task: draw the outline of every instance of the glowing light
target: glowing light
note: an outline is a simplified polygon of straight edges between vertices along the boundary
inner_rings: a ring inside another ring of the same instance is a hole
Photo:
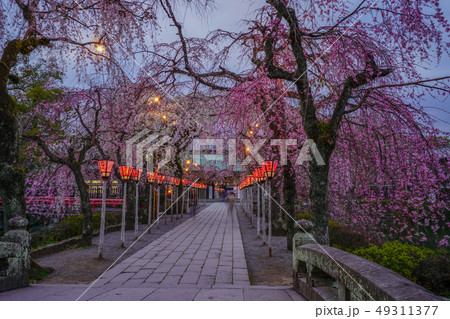
[[[185,172],[189,172],[189,168],[185,168]]]
[[[167,116],[165,115],[163,115],[163,119],[166,120],[167,118]]]
[[[96,45],[95,49],[97,52],[102,53],[106,51],[106,49],[104,45],[100,44],[99,44],[97,45]]]
[[[251,130],[250,129],[249,134],[253,134],[254,132]]]
[[[259,126],[258,122],[255,126],[255,127],[259,127]]]
[[[247,152],[250,151],[250,147],[246,147],[246,150]]]
[[[191,161],[189,159],[185,161],[187,162],[186,163],[189,165],[190,165]]]
[[[159,102],[159,97],[154,97],[154,102],[157,102],[155,103]]]

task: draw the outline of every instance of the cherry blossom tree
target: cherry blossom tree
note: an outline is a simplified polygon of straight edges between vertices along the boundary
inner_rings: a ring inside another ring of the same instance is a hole
[[[268,78],[281,80],[286,88],[282,95],[294,99],[297,105],[297,112],[301,119],[297,124],[305,136],[315,143],[325,163],[311,162],[308,169],[309,199],[313,223],[313,235],[319,243],[328,244],[329,196],[329,179],[332,157],[343,133],[343,122],[359,116],[368,109],[375,109],[382,114],[391,114],[404,121],[410,119],[415,110],[407,105],[413,104],[416,110],[420,110],[420,97],[424,90],[432,89],[441,94],[449,94],[448,77],[425,79],[420,74],[420,65],[447,53],[448,46],[443,37],[450,27],[444,17],[437,1],[414,0],[409,2],[388,0],[373,2],[364,0],[353,3],[348,1],[324,1],[306,2],[275,0],[267,0],[268,5],[260,10],[247,29],[239,33],[215,30],[203,40],[184,37],[182,24],[178,20],[168,1],[163,4],[168,17],[172,20],[179,36],[179,42],[160,46],[167,54],[155,63],[172,74],[172,79],[190,77],[193,81],[193,88],[203,85],[221,92],[228,92],[246,82],[252,82],[256,79],[255,70],[262,70]],[[227,66],[232,49],[238,47],[243,53],[241,58],[253,62],[254,68],[238,73]],[[271,104],[259,116],[267,116],[276,105]],[[218,43],[225,43],[219,51],[213,49]],[[206,66],[203,62],[207,57],[211,62]]]

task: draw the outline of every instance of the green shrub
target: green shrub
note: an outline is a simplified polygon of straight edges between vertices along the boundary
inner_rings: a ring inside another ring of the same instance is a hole
[[[328,223],[329,229],[329,233],[330,245],[337,248],[348,251],[352,251],[359,248],[364,248],[369,247],[370,241],[368,235],[363,233],[358,232],[352,228],[347,226],[341,225],[337,222],[329,219]],[[304,219],[311,220],[311,215],[304,213],[297,213],[297,220]]]
[[[59,242],[63,240],[82,235],[83,219],[83,215],[75,215],[73,216],[68,216],[62,221],[45,229],[42,229],[32,233],[31,248],[34,249],[45,246],[50,244]],[[105,226],[117,225],[121,223],[121,213],[108,213],[105,217]],[[92,225],[94,231],[100,228],[100,220],[101,218],[100,213],[93,214]]]
[[[443,251],[439,251],[438,253],[427,257],[419,263],[418,267],[415,270],[415,276],[417,279],[417,283],[434,292],[435,293],[450,299],[450,256],[447,252]]]
[[[397,241],[392,242],[385,242],[382,246],[378,247],[372,245],[367,248],[362,248],[354,250],[353,253],[364,258],[375,262],[397,273],[414,282],[418,282],[417,274],[416,270],[425,259],[435,254],[435,251],[427,248],[412,246],[414,245],[403,244]]]
[[[307,220],[311,220],[312,218],[310,214],[304,213],[298,213],[297,216],[297,220],[305,219]]]
[[[330,245],[336,248],[341,249],[347,251],[352,251],[356,249],[362,248],[366,248],[370,246],[370,240],[367,234],[359,232],[350,227],[341,225],[335,222],[331,221],[329,223],[329,235]]]

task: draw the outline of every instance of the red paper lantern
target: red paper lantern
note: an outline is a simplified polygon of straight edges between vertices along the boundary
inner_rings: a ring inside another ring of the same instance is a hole
[[[247,175],[247,180],[248,186],[252,186],[254,184],[253,175]]]
[[[132,174],[133,181],[138,182],[139,182],[140,179],[142,174],[142,169],[133,169]]]
[[[262,167],[266,176],[270,179],[273,178],[277,167],[278,163],[274,161],[267,161],[262,164]]]
[[[260,182],[259,176],[258,169],[254,169],[256,170],[253,170],[252,175],[253,173],[253,178],[256,182]]]
[[[147,172],[147,178],[149,183],[152,184],[154,183],[158,175],[156,172]]]
[[[257,169],[258,171],[258,175],[260,183],[261,182],[265,180],[266,178],[264,171],[265,170],[261,167]]]
[[[161,185],[164,181],[166,178],[166,176],[164,175],[158,174],[157,176],[157,180],[158,184],[159,184]]]
[[[131,177],[133,169],[133,167],[131,166],[127,166],[123,165],[118,167],[120,175],[121,175],[121,179],[125,182],[129,181]]]
[[[108,180],[110,176],[114,163],[114,161],[110,160],[99,160],[98,162],[98,166],[103,180]]]

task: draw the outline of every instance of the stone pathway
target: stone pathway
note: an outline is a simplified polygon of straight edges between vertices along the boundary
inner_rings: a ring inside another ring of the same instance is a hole
[[[237,300],[304,300],[304,298],[289,287],[250,286],[247,268],[237,214],[229,215],[225,203],[215,203],[204,209],[193,218],[189,219],[111,269],[106,273],[84,294],[80,300]],[[32,285],[31,287],[8,292],[0,293],[0,300],[76,300],[88,286],[84,285]],[[22,295],[23,299],[18,299]]]

